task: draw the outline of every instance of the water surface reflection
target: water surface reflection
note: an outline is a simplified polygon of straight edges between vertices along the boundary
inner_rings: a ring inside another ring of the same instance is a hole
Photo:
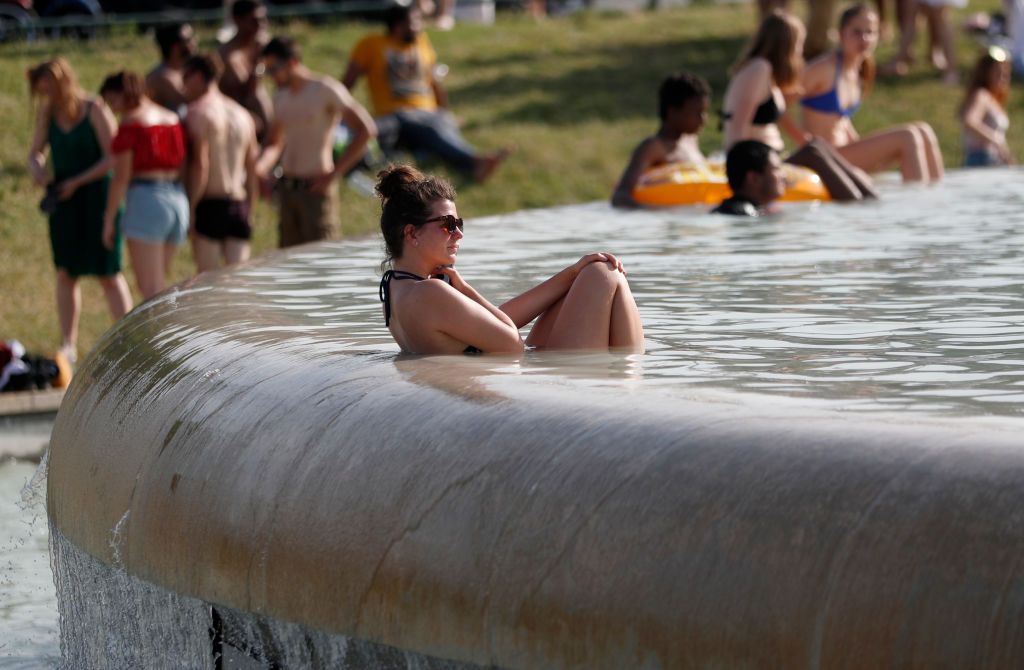
[[[960,414],[1022,414],[1024,407],[1024,191],[1017,170],[953,172],[941,188],[888,188],[881,202],[841,206],[791,205],[778,217],[758,221],[715,217],[691,208],[657,212],[622,213],[599,203],[516,213],[469,222],[459,269],[479,290],[497,302],[527,288],[587,251],[609,249],[624,259],[647,331],[648,354],[638,357],[568,357],[534,353],[515,363],[490,360],[445,363],[489,375],[494,372],[536,377],[553,384],[570,377],[574,385],[631,383],[640,379],[649,387],[680,388],[698,386],[826,400],[845,410],[892,409]],[[287,332],[291,347],[319,357],[345,352],[398,351],[385,329],[375,289],[381,243],[370,237],[301,250],[220,278],[227,328],[195,335],[269,346]],[[202,281],[164,300],[181,300],[191,291],[214,290]],[[162,336],[177,340],[189,334],[174,330]]]

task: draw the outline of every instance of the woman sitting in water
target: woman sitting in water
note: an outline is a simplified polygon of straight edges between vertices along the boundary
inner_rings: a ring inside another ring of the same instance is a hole
[[[384,305],[385,323],[404,352],[428,354],[519,352],[527,346],[554,349],[643,351],[644,337],[640,318],[621,263],[609,253],[591,253],[542,283],[496,308],[465,282],[454,266],[463,232],[463,222],[456,211],[454,189],[443,179],[425,176],[410,166],[391,166],[380,173],[376,189],[382,201],[381,228],[388,253],[383,265],[392,268],[385,272],[380,285],[380,297]],[[525,343],[518,330],[538,318]]]
[[[803,65],[802,52],[805,30],[799,19],[785,12],[773,10],[762,22],[754,40],[740,59],[725,93],[722,116],[726,151],[741,140],[758,140],[782,153],[784,146],[778,123],[785,123],[787,132],[805,144],[786,158],[784,162],[809,168],[818,173],[834,200],[856,200],[876,196],[868,176],[847,162],[828,144],[816,139],[809,141],[790,118],[783,115],[786,103],[783,91],[795,89]]]
[[[1006,140],[1006,132],[1009,126],[1009,119],[1005,107],[1009,94],[1011,75],[1009,56],[1002,48],[992,47],[980,57],[972,74],[960,112],[963,134],[964,167],[974,167],[1008,165],[1014,162]]]
[[[878,41],[878,15],[867,5],[857,4],[842,12],[839,24],[840,45],[837,52],[824,54],[810,63],[803,73],[802,80],[805,97],[801,102],[804,129],[813,136],[821,137],[835,147],[841,156],[854,165],[868,172],[877,172],[895,164],[899,165],[904,182],[933,182],[943,177],[943,162],[936,135],[926,122],[915,122],[879,131],[863,137],[859,136],[852,123],[852,116],[858,110],[863,94],[872,84],[875,68],[872,56]]]

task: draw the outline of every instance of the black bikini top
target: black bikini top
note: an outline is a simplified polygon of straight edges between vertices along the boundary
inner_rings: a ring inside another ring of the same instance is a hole
[[[421,281],[425,278],[410,272],[398,270],[387,270],[382,277],[379,288],[379,298],[384,305],[385,317],[385,327],[389,326],[391,316],[390,293],[390,284],[391,280],[414,280]],[[471,345],[465,349],[463,353],[468,354],[478,354],[483,353],[483,351]]]
[[[385,317],[385,326],[388,328],[391,316],[390,293],[390,283],[392,279],[399,280],[414,280],[421,281],[425,278],[413,273],[397,270],[388,270],[383,275],[380,283],[379,292],[379,298],[384,305]]]
[[[752,124],[761,126],[773,124],[782,116],[782,112],[776,103],[774,95],[770,95],[770,97],[760,105],[756,109],[751,122]],[[723,111],[719,113],[722,122],[732,118],[732,112],[727,113]]]

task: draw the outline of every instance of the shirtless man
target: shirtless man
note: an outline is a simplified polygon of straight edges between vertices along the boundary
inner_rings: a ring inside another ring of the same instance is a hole
[[[258,191],[255,164],[258,153],[254,124],[247,110],[222,94],[217,87],[217,65],[209,56],[198,55],[185,62],[183,82],[190,102],[186,122],[191,151],[187,177],[193,250],[198,270],[202,272],[219,267],[221,259],[228,265],[249,259],[250,216]]]
[[[337,191],[335,179],[351,170],[362,158],[369,140],[376,135],[376,127],[372,118],[341,83],[329,77],[313,73],[302,64],[298,47],[287,37],[275,37],[262,51],[263,63],[278,87],[274,100],[274,120],[268,134],[266,145],[257,165],[258,174],[266,178],[280,158],[283,175],[280,184],[279,246],[284,247],[335,237],[338,231]],[[336,162],[333,157],[335,126],[343,119],[353,137]]]
[[[267,41],[266,28],[267,21],[265,8],[260,0],[236,0],[231,7],[231,15],[237,32],[218,52],[224,68],[218,85],[223,94],[239,103],[252,114],[257,130],[257,135],[262,141],[272,120],[272,104],[270,96],[261,82],[261,71],[258,66],[261,52]]]
[[[650,168],[670,163],[704,164],[704,157],[699,148],[698,135],[705,123],[710,101],[710,87],[703,78],[686,72],[671,75],[664,79],[659,89],[659,111],[661,122],[658,132],[642,141],[635,150],[612,195],[612,205],[616,207],[629,208],[639,207],[632,194],[644,172]]]
[[[182,77],[182,69],[186,60],[194,53],[196,47],[194,30],[189,23],[179,23],[161,26],[156,30],[155,39],[161,53],[161,62],[146,75],[146,84],[149,97],[158,104],[180,115],[186,103],[186,99]]]

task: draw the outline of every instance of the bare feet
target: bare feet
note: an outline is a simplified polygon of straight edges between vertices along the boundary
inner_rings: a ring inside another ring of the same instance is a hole
[[[479,183],[484,183],[491,177],[497,168],[512,152],[512,148],[507,147],[498,151],[477,157],[473,171],[473,179]]]

